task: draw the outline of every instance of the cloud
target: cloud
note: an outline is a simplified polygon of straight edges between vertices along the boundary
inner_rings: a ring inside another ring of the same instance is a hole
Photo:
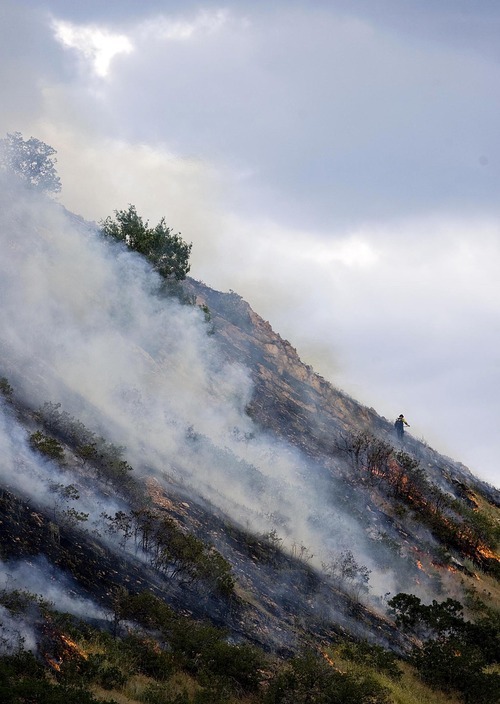
[[[104,131],[110,130],[126,141],[164,141],[175,154],[196,155],[246,176],[237,183],[238,198],[248,211],[257,204],[276,220],[319,228],[331,223],[350,226],[367,218],[391,218],[404,212],[485,206],[497,211],[493,162],[497,161],[495,110],[498,101],[490,86],[498,82],[497,65],[451,48],[406,41],[357,16],[338,16],[322,7],[313,12],[295,6],[286,14],[257,11],[250,16],[234,12],[162,16],[129,25],[125,35],[136,50],[118,60],[105,94],[97,90]],[[488,170],[481,166],[481,158],[491,165]]]
[[[105,78],[108,74],[113,57],[121,53],[130,53],[133,49],[132,45],[126,36],[104,31],[97,27],[87,26],[79,27],[64,21],[54,21],[55,36],[63,46],[77,50],[91,65],[97,76]]]

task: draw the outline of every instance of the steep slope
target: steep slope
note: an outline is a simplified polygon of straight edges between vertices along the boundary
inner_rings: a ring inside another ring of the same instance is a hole
[[[1,264],[0,409],[0,504],[3,605],[13,589],[26,589],[54,601],[71,614],[94,619],[101,629],[118,631],[124,619],[141,620],[131,606],[144,593],[152,594],[184,618],[203,619],[226,629],[231,643],[251,644],[276,655],[292,656],[308,645],[321,650],[345,638],[360,638],[398,653],[407,652],[413,641],[395,622],[386,600],[402,590],[426,600],[466,596],[480,576],[482,593],[495,588],[500,571],[497,551],[499,492],[475,478],[466,468],[408,436],[403,445],[396,442],[391,423],[337,389],[301,362],[296,352],[235,293],[223,294],[189,278],[172,293],[142,258],[102,240],[92,227],[33,194],[4,193],[0,211],[4,258]],[[163,639],[174,649],[180,634],[173,625]],[[27,639],[39,640],[27,616],[22,625]]]

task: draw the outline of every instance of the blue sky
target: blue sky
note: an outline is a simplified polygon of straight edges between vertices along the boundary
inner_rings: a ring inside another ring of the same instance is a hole
[[[499,398],[500,142],[497,119],[500,114],[500,6],[495,2],[388,0],[240,2],[95,2],[4,0],[0,13],[1,134],[17,130],[41,138],[56,149],[63,189],[59,200],[71,210],[96,221],[131,203],[154,223],[164,215],[169,225],[193,243],[192,275],[217,289],[238,291],[322,375],[389,419],[405,412],[413,433],[499,486]]]

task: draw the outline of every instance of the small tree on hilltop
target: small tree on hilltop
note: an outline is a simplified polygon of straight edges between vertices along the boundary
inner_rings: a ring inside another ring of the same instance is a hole
[[[55,167],[56,159],[55,160],[56,149],[33,137],[25,141],[19,131],[8,135],[0,141],[0,169],[13,175],[29,187],[38,191],[50,193],[58,193],[61,189],[61,183]]]
[[[130,205],[128,210],[115,211],[115,218],[108,217],[100,223],[102,235],[124,242],[131,249],[146,257],[157,271],[166,279],[184,280],[190,269],[189,260],[192,244],[188,244],[181,238],[180,234],[173,234],[171,228],[167,227],[164,218],[153,228],[149,228],[149,221],[144,222],[137,212],[135,206]]]

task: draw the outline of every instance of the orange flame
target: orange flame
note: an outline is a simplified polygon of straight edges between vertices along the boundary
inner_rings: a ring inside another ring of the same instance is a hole
[[[323,657],[328,663],[330,665],[334,668],[337,669],[334,662],[328,654],[324,651],[320,651],[320,652]]]
[[[54,670],[58,671],[62,670],[60,665],[57,661],[52,658],[48,656],[44,656],[46,661]]]
[[[321,650],[319,651],[328,664],[337,672],[343,674],[345,674],[345,672],[341,670],[336,666],[334,661],[333,660],[328,654],[326,651]]]
[[[70,649],[74,651],[83,658],[87,659],[88,657],[87,653],[81,649],[79,645],[64,634],[60,634],[60,638],[65,645]]]
[[[486,558],[496,560],[498,563],[500,560],[497,554],[487,547],[485,546],[478,546],[477,550],[482,556]]]

